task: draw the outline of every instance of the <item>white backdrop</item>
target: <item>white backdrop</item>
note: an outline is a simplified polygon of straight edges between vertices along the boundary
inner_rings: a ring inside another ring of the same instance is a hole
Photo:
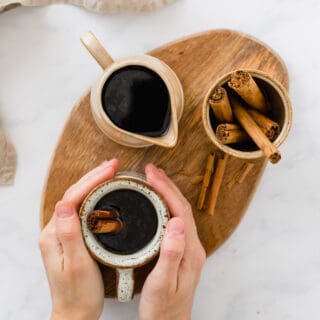
[[[17,149],[18,157],[18,169],[14,187],[0,187],[0,319],[47,319],[50,313],[50,296],[37,244],[40,197],[50,157],[65,120],[75,102],[92,83],[101,71],[80,43],[78,35],[88,30],[94,31],[115,58],[133,54],[140,54],[175,38],[208,29],[223,28],[237,29],[255,36],[267,43],[279,53],[287,64],[290,75],[290,92],[294,108],[294,125],[289,137],[281,149],[284,159],[276,166],[269,165],[253,201],[243,221],[227,243],[208,259],[204,268],[194,304],[193,319],[209,320],[298,319],[314,319],[319,312],[320,284],[320,255],[319,250],[320,234],[319,175],[318,166],[320,162],[320,109],[317,104],[320,99],[319,80],[320,67],[319,56],[320,2],[316,0],[301,1],[295,0],[243,1],[181,0],[153,13],[98,15],[76,7],[58,5],[42,8],[26,8],[13,10],[0,15],[0,122]],[[136,318],[139,296],[132,303],[123,304],[107,299],[102,319],[132,319]]]

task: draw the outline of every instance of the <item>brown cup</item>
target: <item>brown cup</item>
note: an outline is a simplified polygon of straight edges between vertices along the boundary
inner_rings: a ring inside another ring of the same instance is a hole
[[[288,135],[292,122],[292,106],[286,89],[276,80],[268,74],[259,70],[248,70],[240,69],[249,73],[250,73],[258,85],[267,96],[271,107],[271,119],[280,124],[280,133],[273,143],[277,148],[281,145]],[[215,146],[225,153],[238,158],[247,159],[256,159],[265,157],[264,153],[257,147],[248,148],[244,145],[237,145],[229,146],[220,142],[216,136],[215,131],[217,123],[216,123],[213,112],[209,104],[209,98],[216,87],[225,86],[230,79],[235,70],[224,75],[214,82],[208,91],[204,99],[202,107],[202,119],[205,130],[209,138]]]

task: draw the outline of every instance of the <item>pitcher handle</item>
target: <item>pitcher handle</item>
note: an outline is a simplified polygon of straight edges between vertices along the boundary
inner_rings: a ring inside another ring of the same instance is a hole
[[[98,63],[104,71],[110,64],[111,64],[115,61],[112,58],[107,52],[103,46],[95,36],[92,32],[89,31],[80,37],[81,41],[86,48],[93,57]]]

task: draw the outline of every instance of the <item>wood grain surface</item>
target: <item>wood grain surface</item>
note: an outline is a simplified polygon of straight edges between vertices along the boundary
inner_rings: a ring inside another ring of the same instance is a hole
[[[163,168],[180,189],[192,205],[200,239],[208,255],[212,253],[228,239],[241,220],[254,194],[266,164],[266,159],[251,160],[255,165],[241,185],[236,183],[230,191],[227,187],[227,183],[246,161],[232,157],[228,161],[224,178],[218,197],[217,206],[213,217],[197,209],[197,200],[201,186],[192,184],[191,180],[196,176],[203,175],[208,153],[217,151],[204,132],[201,117],[201,108],[202,100],[215,79],[230,71],[242,68],[257,69],[267,72],[288,88],[288,76],[286,68],[279,56],[261,42],[241,33],[228,30],[215,30],[201,33],[172,42],[149,52],[149,54],[163,60],[175,71],[182,83],[185,96],[185,109],[179,124],[179,136],[177,145],[172,150],[155,146],[139,149],[124,147],[113,142],[101,133],[95,124],[90,111],[89,90],[74,107],[66,123],[54,152],[43,194],[41,213],[41,227],[45,226],[51,217],[55,204],[62,196],[66,189],[88,171],[103,161],[114,157],[120,159],[120,170],[129,170],[144,172],[145,164],[152,162]],[[116,276],[114,270],[101,265],[105,286],[106,297],[114,297]],[[153,261],[147,265],[135,270],[136,282],[136,292],[140,292],[146,276],[155,263]]]

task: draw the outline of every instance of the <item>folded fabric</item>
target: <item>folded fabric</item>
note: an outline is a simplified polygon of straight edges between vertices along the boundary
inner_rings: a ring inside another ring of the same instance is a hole
[[[15,150],[13,146],[8,139],[1,128],[0,129],[0,185],[8,185],[13,184],[14,180],[14,177],[16,169],[16,154]]]
[[[1,12],[20,6],[39,6],[51,4],[56,3],[64,3],[68,4],[81,6],[89,10],[102,13],[110,12],[131,11],[143,11],[154,10],[166,4],[167,4],[172,2],[176,0],[0,0],[0,12]]]

